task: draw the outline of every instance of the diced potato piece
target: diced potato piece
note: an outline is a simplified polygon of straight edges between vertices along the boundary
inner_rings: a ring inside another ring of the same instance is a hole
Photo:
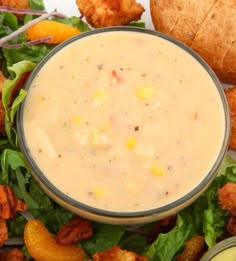
[[[101,131],[97,129],[93,129],[92,131],[92,135],[91,142],[93,146],[103,148],[109,147],[111,144],[109,139],[108,138],[107,134],[103,131]]]
[[[127,190],[132,193],[139,193],[142,189],[141,184],[139,184],[135,182],[128,182],[126,185]]]

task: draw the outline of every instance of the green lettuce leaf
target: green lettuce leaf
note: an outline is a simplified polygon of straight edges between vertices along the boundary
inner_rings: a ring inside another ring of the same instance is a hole
[[[193,203],[188,207],[178,213],[176,226],[170,231],[164,234],[160,234],[154,243],[146,249],[144,253],[149,259],[149,261],[169,261],[174,260],[175,256],[183,249],[185,241],[198,234],[203,234],[206,242],[209,248],[215,245],[217,240],[224,232],[228,217],[228,212],[221,209],[218,200],[218,189],[228,182],[236,182],[236,161],[228,153],[224,159],[216,177],[206,191]]]
[[[27,169],[25,162],[21,153],[15,150],[9,149],[5,149],[1,155],[1,168],[2,172],[0,178],[0,183],[2,184],[9,185],[10,183],[10,178],[11,180],[10,174],[11,170],[15,170],[21,168]]]
[[[94,223],[93,226],[94,234],[92,238],[87,240],[82,241],[82,246],[85,250],[89,256],[91,256],[96,252],[98,252],[106,250],[113,246],[118,245],[119,242],[121,238],[125,231],[125,226],[119,226],[106,224]]]
[[[136,233],[125,233],[122,237],[119,243],[119,246],[123,249],[129,250],[141,255],[145,250],[147,245],[147,236],[145,235],[140,234]]]
[[[0,37],[4,37],[4,36],[8,35],[14,31],[18,29],[19,23],[18,25],[18,21],[15,15],[11,13],[5,12],[0,13]]]
[[[55,45],[38,44],[40,45],[25,46],[24,44],[21,48],[15,49],[9,49],[3,48],[3,54],[5,58],[6,62],[5,66],[10,67],[17,63],[22,61],[26,61],[38,64],[48,53],[54,46]]]
[[[149,247],[147,249],[144,254],[147,256],[149,261],[171,261],[176,254],[184,247],[184,242],[189,238],[190,238],[199,232],[199,222],[200,218],[197,214],[199,207],[197,206],[191,206],[178,214],[176,225],[171,231],[165,234],[160,234],[155,242]]]
[[[5,149],[1,155],[1,166],[2,172],[0,178],[0,183],[3,184],[7,185],[11,185],[17,196],[21,199],[23,199],[29,209],[35,209],[39,208],[39,204],[38,204],[37,200],[33,199],[32,197],[27,190],[27,185],[29,180],[31,176],[25,163],[22,154],[18,151],[9,149]],[[14,189],[17,188],[17,190]]]
[[[43,10],[41,11],[45,10],[45,8],[44,1],[42,0],[28,0],[28,2],[30,9],[35,10]]]
[[[72,26],[76,27],[82,32],[89,31],[90,29],[87,23],[83,22],[79,17],[73,16],[72,17],[64,18],[53,18],[52,20],[66,24]]]
[[[60,206],[54,202],[51,203],[53,203],[52,207],[43,209],[34,210],[30,211],[32,215],[36,218],[40,219],[45,225],[51,233],[55,234],[62,226],[63,225],[72,219],[75,215],[69,211]]]
[[[32,71],[35,66],[35,64],[27,61],[22,61],[8,68],[12,73],[14,76],[14,78],[10,80],[6,80],[3,86],[2,99],[3,105],[5,109],[5,127],[7,136],[9,140],[9,141],[13,147],[18,147],[18,138],[17,140],[16,130],[14,126],[15,122],[15,120],[14,120],[17,109],[21,102],[24,98],[26,94],[26,93],[22,88],[19,93],[19,94],[11,106],[8,105],[10,105],[14,90],[22,77],[26,73]]]

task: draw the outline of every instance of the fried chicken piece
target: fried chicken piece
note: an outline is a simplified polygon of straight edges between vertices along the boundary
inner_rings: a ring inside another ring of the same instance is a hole
[[[228,182],[218,190],[218,198],[221,208],[229,211],[231,215],[236,216],[236,184],[231,182]]]
[[[5,110],[2,103],[2,88],[3,84],[5,81],[6,80],[4,76],[0,70],[0,134],[4,135],[5,133]]]
[[[185,248],[183,252],[179,255],[176,257],[176,261],[197,261],[199,260],[199,256],[204,247],[205,243],[205,240],[203,236],[199,235],[197,235],[190,239],[185,242]]]
[[[95,253],[93,257],[93,261],[148,261],[147,257],[143,256],[141,256],[131,251],[123,250],[118,246],[114,246],[107,250],[100,252]]]
[[[6,222],[6,220],[2,219],[0,219],[0,248],[8,238],[8,228]]]
[[[61,244],[64,245],[68,245],[77,243],[84,239],[88,239],[88,238],[92,237],[93,233],[91,221],[88,220],[81,217],[77,216],[61,227],[57,233],[55,237],[56,242]]]
[[[0,254],[0,261],[24,261],[25,259],[24,260],[24,255],[22,251],[21,250],[17,248],[14,248],[6,252]]]
[[[18,9],[29,9],[29,7],[28,0],[0,0],[0,5],[5,6],[6,6]],[[18,18],[22,18],[24,15],[19,14],[15,14]]]
[[[236,86],[232,87],[225,90],[226,97],[228,101],[230,111],[231,119],[231,133],[229,145],[229,148],[233,150],[236,150]]]
[[[133,21],[138,21],[141,17],[142,14],[145,10],[143,6],[134,0],[76,0],[77,5],[80,12],[86,19],[89,24],[96,28],[111,26],[126,25]]]
[[[6,6],[18,9],[29,9],[29,7],[28,0],[0,0],[0,5]]]

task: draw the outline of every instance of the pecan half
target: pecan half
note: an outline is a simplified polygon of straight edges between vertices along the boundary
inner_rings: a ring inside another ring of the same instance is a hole
[[[14,218],[16,214],[17,211],[22,211],[26,210],[26,205],[20,200],[16,197],[11,187],[6,185],[0,185],[0,219],[7,219]]]
[[[22,251],[21,250],[17,248],[14,248],[6,252],[0,254],[0,261],[24,261],[25,259],[24,260],[24,255]]]
[[[227,224],[227,230],[231,235],[236,236],[236,217],[234,216],[230,216],[228,221]]]
[[[185,248],[183,252],[179,255],[176,257],[176,261],[195,261],[199,260],[199,256],[204,247],[205,243],[205,240],[203,236],[199,235],[196,236],[185,242]]]
[[[90,238],[93,234],[92,226],[90,221],[82,218],[82,217],[77,216],[67,223],[60,228],[55,237],[56,242],[57,242],[63,245],[68,245],[76,243],[84,239]]]

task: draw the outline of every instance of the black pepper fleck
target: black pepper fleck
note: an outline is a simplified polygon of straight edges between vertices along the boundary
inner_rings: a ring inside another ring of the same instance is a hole
[[[98,64],[97,66],[98,70],[102,70],[103,68],[103,64]]]
[[[139,126],[135,126],[134,129],[136,131],[140,130],[139,129]]]

